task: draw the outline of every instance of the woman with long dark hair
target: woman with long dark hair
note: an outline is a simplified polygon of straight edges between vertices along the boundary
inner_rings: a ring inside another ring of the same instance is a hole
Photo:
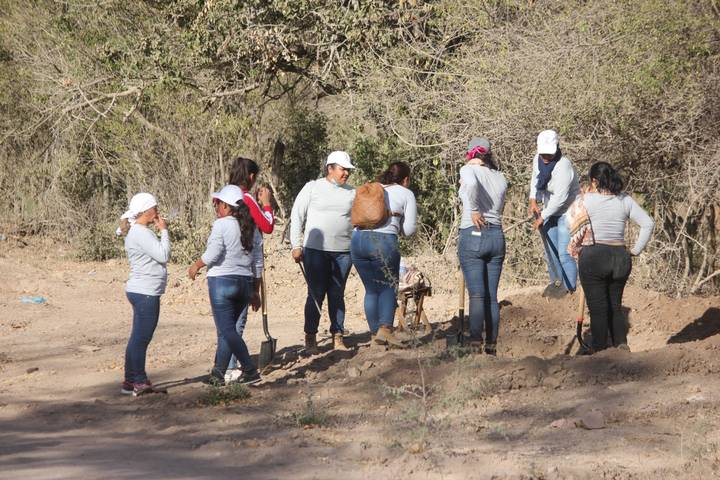
[[[355,229],[352,234],[351,249],[352,260],[360,276],[365,288],[364,309],[369,328],[375,343],[403,347],[402,342],[392,333],[395,314],[400,262],[399,235],[412,236],[416,229],[416,217],[417,211],[415,195],[409,188],[411,171],[410,166],[404,162],[393,162],[377,179],[383,185],[385,192],[386,208],[389,213],[387,220],[383,224],[371,229]]]
[[[226,371],[231,357],[234,354],[242,366],[243,373],[238,381],[242,383],[254,383],[260,380],[260,376],[255,365],[251,359],[245,342],[236,330],[237,319],[244,308],[249,304],[257,311],[260,304],[259,293],[260,281],[264,264],[262,252],[262,238],[253,220],[248,208],[242,200],[243,194],[240,188],[234,185],[227,185],[212,195],[216,218],[203,255],[190,266],[188,276],[194,280],[199,270],[207,265],[208,288],[210,300],[218,338],[215,360],[208,381],[214,384],[224,384]]]
[[[568,248],[568,253],[579,257],[579,274],[590,314],[593,352],[607,348],[609,331],[613,347],[629,350],[627,343],[627,324],[622,309],[622,298],[624,289],[632,269],[632,257],[640,254],[649,242],[655,223],[644,209],[629,195],[623,192],[624,182],[621,176],[609,163],[600,161],[592,165],[588,175],[590,184],[587,192],[579,196],[570,208],[569,215],[571,237]],[[633,247],[628,250],[625,245],[625,228],[628,218],[640,227],[639,235]]]
[[[463,206],[458,247],[458,255],[469,295],[470,343],[478,351],[483,346],[483,331],[485,332],[484,349],[487,354],[495,355],[498,334],[500,315],[497,293],[505,255],[505,241],[501,221],[507,187],[507,182],[503,174],[499,172],[492,155],[489,139],[475,137],[469,142],[466,154],[466,164],[460,170],[461,183],[459,193]]]

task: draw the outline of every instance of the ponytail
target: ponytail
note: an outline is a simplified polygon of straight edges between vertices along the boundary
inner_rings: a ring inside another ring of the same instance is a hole
[[[259,167],[257,163],[250,159],[242,157],[236,157],[231,168],[230,178],[228,183],[240,187],[245,191],[249,190],[252,185],[252,180],[250,179],[250,175],[257,175],[259,172]]]
[[[620,174],[607,162],[600,161],[593,164],[590,168],[588,175],[591,181],[596,179],[597,183],[597,189],[603,191],[607,191],[615,195],[619,194],[623,191],[624,185],[624,181]]]
[[[385,185],[392,184],[399,184],[406,178],[410,176],[411,171],[410,167],[406,162],[398,161],[390,164],[388,168],[378,177],[377,181]]]
[[[233,217],[237,220],[240,228],[242,246],[247,252],[251,252],[253,249],[253,244],[256,227],[251,215],[248,207],[242,200],[237,207],[234,206],[230,206]]]

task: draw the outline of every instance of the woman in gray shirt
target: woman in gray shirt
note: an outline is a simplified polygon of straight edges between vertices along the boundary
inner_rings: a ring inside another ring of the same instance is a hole
[[[570,208],[571,237],[568,252],[575,255],[579,253],[579,277],[584,290],[591,318],[592,346],[593,352],[607,348],[608,330],[614,347],[629,350],[627,339],[628,328],[622,309],[622,295],[632,268],[632,257],[640,254],[648,243],[654,227],[654,221],[630,196],[623,192],[624,181],[615,169],[607,162],[597,162],[591,166],[589,173],[590,183],[589,190],[578,198]],[[634,246],[629,250],[625,246],[625,227],[628,219],[640,226],[639,236]]]
[[[471,345],[480,350],[483,343],[483,329],[485,333],[485,353],[495,355],[499,324],[499,308],[497,293],[505,255],[505,240],[502,228],[501,218],[504,207],[507,184],[505,177],[498,169],[493,160],[489,141],[484,138],[475,137],[469,143],[466,155],[467,163],[460,170],[461,183],[459,193],[463,206],[458,247],[458,254],[470,299],[469,314]]]
[[[146,351],[158,322],[160,307],[160,297],[165,291],[167,280],[167,270],[166,265],[170,257],[170,240],[165,220],[158,215],[156,199],[149,193],[139,193],[131,199],[128,210],[121,218],[120,232],[128,234],[124,241],[130,267],[130,274],[126,286],[126,295],[133,308],[133,324],[125,355],[125,379],[121,388],[121,393],[137,396],[152,391],[152,385],[145,370]],[[153,224],[160,233],[160,238],[148,227]]]

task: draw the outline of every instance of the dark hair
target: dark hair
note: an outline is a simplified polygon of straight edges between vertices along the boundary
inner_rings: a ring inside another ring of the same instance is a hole
[[[597,187],[598,190],[604,190],[616,195],[622,192],[624,185],[624,181],[620,175],[609,163],[602,161],[594,163],[590,168],[588,175],[591,180],[595,180],[598,182]]]
[[[238,206],[234,206],[230,205],[231,212],[238,222],[241,234],[241,243],[243,247],[247,252],[251,252],[253,249],[253,243],[256,227],[255,223],[250,213],[249,207],[241,200]]]
[[[406,178],[410,176],[411,171],[410,167],[406,162],[398,161],[390,164],[386,170],[378,177],[377,181],[383,184],[399,184]]]
[[[498,166],[495,162],[493,152],[488,152],[484,154],[477,152],[473,157],[473,159],[479,159],[489,168],[493,170],[498,170]]]
[[[230,178],[228,183],[238,186],[247,191],[251,186],[250,174],[258,175],[259,171],[259,167],[256,162],[250,159],[242,157],[236,157],[231,168]]]

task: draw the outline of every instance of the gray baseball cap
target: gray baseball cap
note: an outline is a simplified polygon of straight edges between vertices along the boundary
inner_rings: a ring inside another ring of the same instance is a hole
[[[481,137],[473,137],[468,144],[467,150],[468,152],[472,150],[477,147],[481,147],[485,149],[485,152],[480,153],[489,153],[491,150],[490,142],[487,138]]]

